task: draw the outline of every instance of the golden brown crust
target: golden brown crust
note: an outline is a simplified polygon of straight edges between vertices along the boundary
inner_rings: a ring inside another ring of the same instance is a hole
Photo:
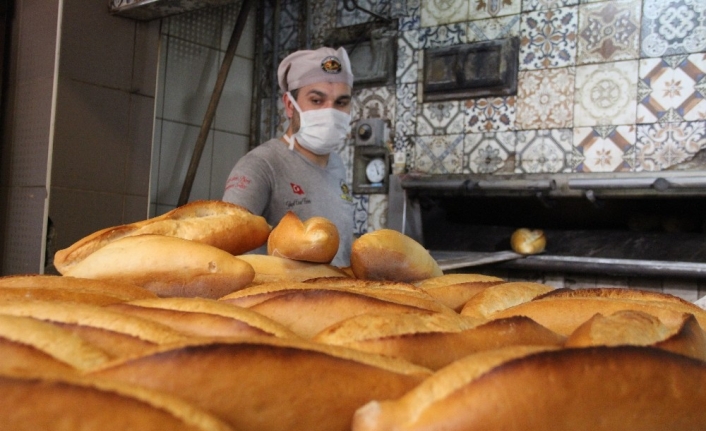
[[[571,289],[565,288],[551,291],[534,298],[538,300],[548,298],[609,298],[646,301],[669,302],[678,304],[699,311],[704,311],[697,306],[676,296],[664,293],[634,289],[612,288],[591,288]]]
[[[435,260],[423,246],[411,238],[399,232],[389,229],[381,229],[376,231],[367,233],[356,239],[352,244],[351,257],[351,268],[356,277],[362,279],[399,281],[406,282],[414,282],[429,278],[443,275],[442,271]]]
[[[475,295],[464,304],[460,311],[460,314],[475,318],[486,318],[492,314],[519,304],[529,301],[538,296],[553,291],[552,287],[543,284],[527,282],[510,282],[508,283],[503,283],[492,286]]]
[[[647,346],[664,340],[675,332],[666,326],[656,317],[641,311],[631,310],[620,310],[606,317],[599,313],[595,315],[577,328],[566,340],[565,347],[582,347],[602,345],[610,346],[623,345],[640,345]]]
[[[251,283],[253,285],[285,281],[301,282],[312,278],[325,277],[348,277],[345,273],[337,267],[327,264],[305,262],[268,255],[247,254],[238,256],[238,258],[250,264],[256,273]]]
[[[0,277],[0,290],[6,293],[10,289],[16,289],[39,299],[44,295],[54,295],[59,298],[84,297],[104,298],[108,301],[112,298],[121,301],[129,301],[143,299],[156,298],[155,294],[136,285],[108,280],[98,280],[63,276],[30,274],[24,274]],[[35,289],[42,292],[32,295]]]
[[[78,241],[66,249],[60,250],[55,254],[54,265],[60,273],[66,274],[69,269],[103,247],[115,241],[128,236],[151,234],[162,235],[190,240],[210,245],[236,255],[252,250],[264,244],[270,232],[270,227],[263,217],[254,215],[243,207],[226,202],[214,200],[210,201],[195,201],[177,208],[163,215],[142,221],[125,225],[107,228],[96,232]]]
[[[269,235],[267,242],[267,251],[269,255],[302,261],[318,263],[330,263],[338,252],[339,244],[339,235],[336,226],[329,220],[323,217],[312,217],[303,222],[293,211],[288,211]]]

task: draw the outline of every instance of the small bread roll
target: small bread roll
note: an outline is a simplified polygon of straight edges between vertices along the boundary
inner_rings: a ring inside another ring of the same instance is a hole
[[[351,268],[356,277],[362,279],[399,281],[406,282],[414,282],[429,278],[443,275],[442,271],[435,260],[424,247],[413,239],[397,231],[389,229],[383,229],[364,234],[353,242],[351,254]]]
[[[269,235],[267,243],[267,249],[268,255],[309,262],[320,263],[330,263],[337,253],[339,246],[339,235],[336,226],[329,220],[323,217],[313,217],[303,222],[294,212],[288,211]]]
[[[525,228],[519,228],[511,235],[511,246],[513,250],[518,253],[528,255],[540,253],[546,248],[546,238],[542,230],[532,230]]]

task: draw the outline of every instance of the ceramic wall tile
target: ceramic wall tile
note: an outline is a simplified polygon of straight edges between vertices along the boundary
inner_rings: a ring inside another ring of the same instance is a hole
[[[518,37],[520,33],[520,15],[502,16],[501,17],[472,21],[467,22],[466,38],[466,42],[470,43],[489,40],[493,40],[514,37]]]
[[[491,18],[502,16],[518,14],[521,12],[521,0],[505,0],[501,1],[475,0],[469,0],[470,7],[468,14],[468,20],[473,20]]]
[[[400,31],[404,31],[416,29],[419,29],[421,25],[421,0],[405,0],[406,6],[406,13],[404,16],[400,16],[398,22],[398,28]]]
[[[354,236],[359,237],[364,234],[367,233],[368,229],[367,220],[368,222],[368,213],[369,195],[365,194],[363,195],[353,194],[353,200],[355,205],[354,210]]]
[[[236,55],[250,59],[254,59],[255,53],[256,22],[257,18],[257,13],[256,8],[251,8],[244,28],[236,50]],[[236,2],[223,7],[223,20],[221,42],[221,50],[226,51],[241,8],[241,2]]]
[[[464,114],[459,101],[448,101],[446,102],[441,102],[425,103],[418,107],[416,134],[421,136],[434,135],[452,135],[464,132]]]
[[[361,9],[365,9],[375,14],[385,17],[390,16],[391,10],[391,0],[357,0],[356,3],[360,8],[353,8],[352,2],[338,1],[337,10],[337,27],[343,27],[371,22],[377,20],[374,16]],[[395,12],[400,13],[402,8],[401,4],[396,4]],[[394,3],[399,3],[399,1]]]
[[[285,132],[288,126],[288,120],[285,115],[284,105],[281,98],[272,98],[268,99],[262,99],[260,108],[261,112],[260,119],[260,135],[258,144],[266,141],[275,137],[280,136]],[[275,103],[276,109],[273,113],[272,103]],[[275,123],[274,130],[270,128],[274,120]]]
[[[423,0],[421,6],[421,27],[433,27],[451,23],[467,21],[469,12],[469,0]]]
[[[398,40],[397,50],[396,79],[397,84],[417,83],[418,79],[418,67],[420,51],[419,50],[419,30],[401,31]]]
[[[311,0],[309,6],[309,11],[315,11],[316,13],[311,14],[311,25],[310,29],[311,43],[312,47],[322,46],[329,37],[334,30],[335,32],[337,11],[336,6],[337,2],[326,0]]]
[[[464,145],[464,136],[460,134],[455,135],[435,136],[420,136],[416,138],[414,150],[414,162],[412,167],[414,172],[432,174],[442,174],[461,173],[462,169]]]
[[[403,173],[413,170],[414,163],[416,138],[412,136],[406,136],[396,135],[394,139],[392,152],[393,162],[393,170],[397,173]]]
[[[571,166],[570,162],[572,150],[573,135],[571,129],[548,129],[550,130],[527,131],[517,131],[515,173],[552,173],[571,172]]]
[[[187,13],[178,14],[165,19],[169,21],[168,34],[175,37],[212,48],[219,48],[221,43],[222,13],[221,8],[203,8]]]
[[[693,54],[688,56],[674,56],[659,58],[640,59],[639,68],[637,123],[696,121],[706,119],[706,54]]]
[[[639,37],[641,6],[642,2],[638,0],[619,0],[610,2],[581,5],[579,9],[578,50],[578,64],[596,63],[639,58]]]
[[[377,87],[373,88],[366,88],[353,91],[353,100],[351,106],[351,119],[354,121],[367,118],[379,118],[388,120],[390,124],[394,124],[395,118],[396,97],[395,96],[395,87]]]
[[[576,68],[576,86],[574,116],[574,126],[613,125],[634,124],[636,119],[636,109],[638,65],[638,61],[625,61],[605,64],[581,66]]]
[[[689,160],[698,152],[706,147],[706,120],[696,122],[668,123],[662,124],[658,123],[647,125],[638,125],[635,149],[635,171],[660,171],[671,167]]]
[[[341,145],[336,150],[340,157],[346,170],[346,182],[351,185],[353,181],[353,169],[354,149],[353,140],[347,140]]]
[[[395,129],[396,136],[410,136],[415,134],[416,129],[417,105],[416,84],[404,84],[397,87],[396,96]]]
[[[478,173],[483,174],[507,172],[509,173],[513,172],[515,168],[514,163],[508,163],[514,159],[516,146],[516,132],[489,132],[487,133],[469,134],[465,135],[464,143],[463,162],[463,173]]]
[[[297,0],[285,0],[280,2],[280,9],[279,24],[280,28],[292,27],[296,27],[300,24],[301,8],[302,3]]]
[[[494,131],[506,131],[515,129],[516,106],[516,96],[501,97],[469,99],[465,102],[465,133],[478,133]]]
[[[420,29],[420,48],[425,49],[447,47],[466,43],[466,37],[467,25],[457,23],[453,24],[443,25],[427,28]]]
[[[706,9],[702,0],[644,0],[641,28],[641,39],[642,57],[658,57],[668,55],[700,52],[706,50]]]
[[[367,226],[368,232],[369,232],[387,228],[388,203],[388,199],[387,195],[381,194],[371,194],[369,197]]]
[[[571,68],[551,69],[520,72],[518,78],[518,89],[516,115],[516,126],[519,130],[565,128],[573,126],[574,106],[574,91],[575,69]]]
[[[565,8],[543,11],[533,12],[522,14],[522,20],[520,26],[520,70],[528,70],[554,68],[574,65],[576,61],[576,37],[578,22],[578,8],[574,6]]]
[[[636,126],[625,126],[579,127],[574,129],[574,146],[584,160],[574,168],[574,172],[627,172],[632,170],[632,149],[635,143],[636,135]]]
[[[579,3],[579,0],[524,0],[522,3],[522,12],[541,10],[557,9],[562,7],[575,5]]]

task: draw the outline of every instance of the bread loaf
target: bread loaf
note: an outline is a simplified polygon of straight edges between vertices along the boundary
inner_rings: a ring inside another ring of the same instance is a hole
[[[339,244],[339,236],[337,228],[331,221],[323,217],[315,217],[302,221],[294,212],[288,211],[285,215],[273,229],[268,238],[267,243],[268,255],[302,261],[318,263],[330,263],[338,252]]]
[[[57,252],[54,257],[54,265],[61,274],[66,274],[69,269],[103,247],[124,237],[149,234],[174,237],[207,244],[235,255],[244,253],[265,244],[271,229],[263,217],[254,215],[243,207],[222,201],[195,201],[182,206],[160,216],[129,224],[103,229],[85,237],[68,247]]]
[[[64,275],[83,278],[115,280],[135,284],[164,297],[195,297],[218,298],[241,288],[253,281],[255,273],[252,267],[244,261],[218,248],[197,242],[174,237],[158,235],[140,235],[122,238],[107,244],[67,270]]]
[[[298,282],[313,278],[324,277],[348,277],[345,273],[337,267],[327,264],[305,262],[274,256],[253,254],[239,255],[238,258],[248,263],[253,267],[255,274],[251,284],[255,285],[260,284],[283,281],[291,281]]]
[[[461,314],[467,316],[475,318],[486,318],[496,312],[530,301],[534,298],[552,291],[554,289],[547,285],[529,282],[510,282],[508,283],[503,283],[492,286],[475,295],[464,304],[460,311]]]
[[[367,233],[356,239],[352,244],[351,257],[351,269],[357,278],[375,280],[386,280],[408,282],[414,282],[429,278],[444,275],[437,263],[425,248],[413,239],[399,232],[389,229],[382,229]]]
[[[504,280],[497,277],[478,274],[446,274],[441,276],[429,278],[416,283],[417,286],[425,290],[437,300],[447,306],[457,311],[461,310],[465,303],[478,293],[490,287],[504,282]]]

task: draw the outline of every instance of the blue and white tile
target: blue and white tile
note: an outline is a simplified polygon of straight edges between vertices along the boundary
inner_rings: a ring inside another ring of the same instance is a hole
[[[595,65],[577,66],[576,71],[576,87],[574,111],[574,126],[594,126],[636,124],[637,98],[638,62],[634,60]]]
[[[368,118],[380,118],[386,120],[393,125],[395,120],[396,97],[394,91],[395,87],[390,87],[384,86],[382,87],[366,88],[358,90],[354,90],[353,97],[353,102],[351,106],[351,119],[355,121]]]
[[[581,163],[577,164],[574,168],[574,172],[627,172],[632,171],[633,159],[633,149],[636,137],[636,129],[634,125],[619,126],[578,127],[573,130],[574,146],[583,159]]]
[[[469,14],[469,4],[468,0],[424,0],[421,5],[421,27],[434,27],[452,23],[467,21]]]
[[[487,133],[478,133],[466,134],[464,140],[464,150],[463,173],[468,173],[489,174],[501,171],[514,171],[514,165],[509,167],[509,161],[515,155],[516,147],[516,132],[489,132]]]
[[[571,129],[548,129],[533,131],[517,131],[515,173],[554,173],[571,172],[571,166],[570,162],[573,138]]]
[[[493,0],[469,0],[469,5],[468,20],[474,20],[499,17],[500,16],[515,15],[520,13],[522,0],[505,0],[501,1]]]
[[[406,31],[410,30],[419,29],[421,25],[421,0],[406,0],[406,15],[399,17],[398,22],[398,31]]]
[[[337,2],[333,2],[329,0],[310,0],[309,5],[310,10],[317,12],[311,15],[311,46],[323,46],[335,28],[337,12],[336,6]]]
[[[388,208],[388,196],[385,194],[372,194],[369,196],[367,228],[369,232],[387,228]]]
[[[644,0],[641,28],[641,57],[660,57],[668,55],[694,53],[706,50],[706,8],[702,0]]]
[[[661,171],[692,159],[697,153],[706,147],[706,121],[698,121],[696,122],[668,123],[659,123],[644,125],[637,125],[637,135],[635,147],[635,171]]]
[[[603,62],[634,59],[639,58],[639,49],[640,9],[642,4],[640,0],[618,0],[610,2],[580,5],[579,10],[578,49],[577,60],[578,64],[599,63]]]
[[[576,65],[576,43],[578,24],[578,7],[573,6],[554,10],[532,12],[523,14],[520,26],[520,70],[529,70],[555,68]]]
[[[469,21],[467,25],[466,36],[466,42],[469,43],[515,37],[519,37],[520,33],[520,14],[517,15],[505,16],[497,18],[493,18],[473,21]]]
[[[353,194],[354,208],[354,236],[359,237],[368,232],[368,226],[367,224],[368,218],[369,194]]]
[[[415,139],[413,170],[418,173],[435,174],[453,174],[462,172],[464,144],[464,138],[462,134],[456,135],[434,136],[420,136]]]
[[[421,136],[436,135],[451,135],[463,133],[465,128],[464,123],[464,114],[459,101],[447,101],[439,102],[425,103],[418,107],[416,134]]]
[[[577,5],[579,2],[579,0],[523,0],[522,5],[522,11],[525,12],[541,10],[555,9],[567,6]]]
[[[419,30],[401,31],[398,41],[396,72],[396,80],[397,84],[417,83],[418,79],[418,65],[420,52],[419,45]]]
[[[466,37],[467,25],[456,23],[454,24],[442,25],[434,27],[426,28],[421,29],[419,34],[420,48],[424,49],[448,47],[466,43]]]
[[[396,173],[404,173],[409,171],[414,164],[415,149],[416,138],[413,136],[405,136],[395,135],[392,152],[393,162],[393,171]]]
[[[485,132],[515,130],[516,104],[516,96],[508,96],[506,97],[480,98],[470,99],[465,102],[465,133],[480,133]]]
[[[360,9],[351,8],[352,10],[347,9],[345,5],[350,2],[340,1],[338,3],[337,18],[337,27],[343,27],[367,23],[370,22],[375,21],[376,18],[372,15]],[[390,14],[390,0],[358,0],[357,3],[360,8],[365,9],[378,15],[387,16]]]
[[[396,97],[395,128],[395,136],[410,136],[416,134],[417,110],[417,96],[416,92],[417,88],[416,84],[402,84],[397,86]]]

